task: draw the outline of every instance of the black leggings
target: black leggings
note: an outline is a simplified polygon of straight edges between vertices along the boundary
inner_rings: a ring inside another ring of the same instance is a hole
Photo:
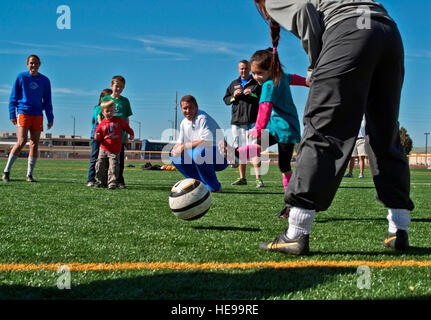
[[[290,165],[293,153],[294,145],[293,143],[281,143],[277,141],[275,137],[270,134],[269,133],[268,147],[273,145],[276,144],[278,145],[278,165],[281,172],[284,173],[291,171],[291,165]],[[261,139],[258,139],[258,144],[261,145]]]

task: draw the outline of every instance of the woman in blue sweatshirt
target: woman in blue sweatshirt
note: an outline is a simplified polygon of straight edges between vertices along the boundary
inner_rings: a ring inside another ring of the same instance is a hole
[[[54,120],[51,93],[51,87],[49,79],[45,76],[38,72],[41,62],[38,56],[34,55],[30,55],[27,59],[27,64],[28,72],[23,72],[18,75],[12,88],[9,104],[10,121],[17,127],[17,142],[12,149],[2,176],[4,182],[10,182],[10,171],[14,162],[27,142],[28,138],[28,132],[30,132],[30,150],[28,160],[28,168],[26,180],[29,182],[35,182],[32,175],[38,155],[38,147],[41,133],[43,130],[43,112],[44,110],[48,121],[47,129],[51,129]]]

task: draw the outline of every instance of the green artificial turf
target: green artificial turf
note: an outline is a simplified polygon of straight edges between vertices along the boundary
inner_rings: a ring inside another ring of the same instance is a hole
[[[411,250],[405,253],[396,253],[381,246],[387,231],[387,211],[375,198],[375,190],[367,167],[364,179],[358,179],[356,167],[353,179],[344,179],[329,210],[317,213],[310,237],[310,256],[294,257],[258,250],[258,243],[271,240],[287,226],[287,220],[273,217],[283,206],[283,188],[278,167],[271,165],[268,173],[263,176],[265,188],[256,189],[253,175],[248,175],[248,186],[230,186],[238,175],[237,169],[230,168],[218,173],[224,192],[213,194],[211,208],[205,216],[195,221],[181,221],[170,211],[168,200],[170,189],[182,176],[176,171],[141,171],[142,162],[126,162],[125,175],[127,190],[111,190],[86,187],[88,161],[39,160],[34,175],[37,183],[25,182],[26,159],[18,159],[14,165],[9,183],[0,183],[0,264],[25,263],[33,264],[56,263],[167,262],[188,262],[193,263],[220,262],[305,261],[309,260],[330,261],[431,260],[431,241],[429,235],[431,217],[431,170],[411,169],[411,196],[415,206],[409,231]],[[71,271],[71,290],[57,289],[58,272],[49,270],[27,271],[0,271],[0,299],[260,299],[423,299],[431,297],[431,267],[370,268],[370,289],[359,289],[357,283],[359,275],[356,267],[310,267],[306,268],[274,269],[269,268],[216,270],[165,270]],[[4,158],[0,163],[2,169],[5,164]]]

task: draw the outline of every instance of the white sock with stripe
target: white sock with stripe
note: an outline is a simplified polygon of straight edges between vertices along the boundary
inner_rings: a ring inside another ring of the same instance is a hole
[[[38,158],[29,157],[28,160],[28,165],[27,176],[28,176],[32,175],[33,171],[34,170],[37,159]]]
[[[289,214],[289,220],[288,218],[289,226],[286,232],[286,236],[290,239],[295,239],[304,234],[309,234],[314,220],[315,212],[314,210],[310,210],[297,207],[291,207]]]
[[[400,209],[388,208],[388,212],[387,219],[389,223],[389,226],[388,231],[391,233],[396,233],[397,230],[403,230],[408,231],[408,227],[410,223],[410,214],[409,210],[405,209]]]
[[[4,172],[10,172],[12,166],[15,161],[18,157],[11,153],[9,156],[6,166],[4,170]]]

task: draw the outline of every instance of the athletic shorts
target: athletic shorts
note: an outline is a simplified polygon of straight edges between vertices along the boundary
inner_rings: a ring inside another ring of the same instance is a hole
[[[34,131],[43,131],[43,116],[39,116],[23,114],[22,113],[17,115],[17,124],[19,127],[23,127]]]
[[[367,154],[365,148],[365,139],[363,138],[357,138],[355,145],[355,146],[352,153],[352,157],[362,156],[366,156]]]
[[[233,147],[236,148],[245,146],[251,144],[255,144],[256,140],[253,137],[247,138],[247,134],[249,130],[253,129],[255,127],[255,123],[251,123],[253,124],[245,125],[238,125],[232,124],[232,125]]]

